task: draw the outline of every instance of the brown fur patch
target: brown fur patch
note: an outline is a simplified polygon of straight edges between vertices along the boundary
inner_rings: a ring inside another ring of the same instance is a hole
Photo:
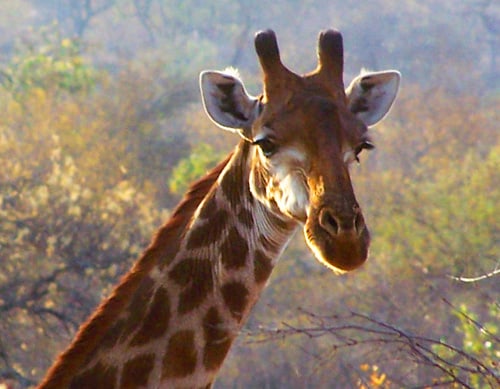
[[[241,209],[237,216],[240,223],[247,227],[249,229],[253,228],[254,224],[254,221],[252,213],[249,210],[245,209]]]
[[[74,377],[69,386],[69,388],[74,389],[103,388],[107,388],[112,389],[116,387],[117,375],[117,368],[112,366],[106,366],[101,363],[98,363],[92,368],[83,372],[83,373]]]
[[[147,310],[154,292],[154,281],[148,276],[146,276],[141,283],[133,296],[130,304],[127,310],[129,314],[126,320],[127,322],[122,334],[125,337],[129,335],[137,329],[142,323],[147,312]]]
[[[230,332],[225,328],[225,324],[216,308],[212,307],[208,311],[203,320],[203,325],[205,344],[203,359],[203,364],[207,370],[213,370],[219,368],[224,360],[226,355],[230,348],[232,341]]]
[[[247,288],[242,283],[236,282],[230,282],[222,286],[221,290],[223,297],[225,303],[229,309],[233,317],[239,321],[241,321],[244,311],[248,303],[248,296],[249,292]]]
[[[273,269],[272,260],[268,257],[260,250],[256,250],[254,256],[254,274],[256,283],[260,284],[266,281],[269,277]]]
[[[179,295],[178,312],[181,314],[187,313],[199,306],[213,289],[212,263],[207,259],[201,259],[193,257],[188,257],[181,260],[169,273],[169,277],[180,286],[185,288]]]
[[[183,314],[187,313],[200,306],[213,289],[213,282],[210,275],[210,278],[208,278],[199,284],[194,283],[183,291],[179,296],[178,311],[179,314]]]
[[[220,240],[222,234],[226,228],[228,217],[228,212],[223,209],[220,209],[214,212],[210,220],[201,225],[198,225],[189,232],[187,246],[188,249],[194,249],[206,246]]]
[[[206,220],[208,219],[209,220],[213,218],[218,210],[217,202],[215,198],[212,196],[206,200],[201,207],[199,214],[199,218]]]
[[[185,286],[189,284],[192,280],[192,273],[193,267],[195,263],[202,260],[195,258],[187,257],[189,258],[183,258],[169,271],[168,275],[170,279],[180,286]]]
[[[237,269],[246,265],[249,250],[248,245],[246,241],[239,233],[235,227],[232,227],[229,232],[224,242],[221,246],[221,259],[224,266],[228,269]]]
[[[163,359],[162,378],[177,378],[184,377],[194,372],[197,360],[197,354],[194,342],[194,331],[184,330],[178,332],[171,336],[168,344],[166,353]]]
[[[207,278],[211,279],[212,265],[210,260],[193,257],[187,257],[181,259],[168,274],[170,279],[180,286],[186,286],[192,282],[199,283]]]
[[[225,196],[234,210],[241,202],[242,200],[242,178],[241,174],[237,174],[240,169],[232,169],[234,170],[225,175],[220,185]]]
[[[123,370],[121,382],[120,389],[134,389],[140,386],[146,387],[148,383],[149,375],[154,368],[155,356],[154,354],[145,354],[137,357],[129,361],[124,365]]]
[[[248,180],[245,176],[246,170],[246,158],[241,158],[239,163],[235,163],[231,166],[231,170],[226,173],[220,182],[220,186],[223,192],[233,209],[234,209],[241,204],[243,197],[248,198],[250,197]],[[239,147],[242,155],[247,155],[250,146],[247,141],[239,144]]]
[[[152,340],[161,337],[167,331],[170,319],[170,302],[167,290],[161,286],[156,292],[149,310],[138,332],[135,334],[130,343],[131,346],[136,346],[144,344]]]
[[[104,336],[102,341],[99,346],[103,348],[111,348],[116,345],[121,336],[122,336],[128,322],[124,319],[120,319],[112,326],[110,328],[106,335]]]

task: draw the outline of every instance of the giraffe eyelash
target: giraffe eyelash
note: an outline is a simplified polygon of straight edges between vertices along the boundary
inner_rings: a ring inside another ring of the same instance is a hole
[[[253,141],[252,145],[256,145],[259,146],[263,153],[265,157],[269,158],[274,154],[276,153],[278,146],[271,140],[267,137],[257,140]]]

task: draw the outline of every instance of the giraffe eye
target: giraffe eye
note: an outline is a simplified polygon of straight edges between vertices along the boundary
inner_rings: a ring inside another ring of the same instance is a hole
[[[276,151],[277,149],[277,145],[272,141],[268,138],[263,138],[253,142],[253,145],[258,145],[261,149],[264,155],[268,158],[272,156]]]

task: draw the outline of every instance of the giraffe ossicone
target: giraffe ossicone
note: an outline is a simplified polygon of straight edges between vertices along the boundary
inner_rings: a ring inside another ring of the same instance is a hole
[[[275,33],[269,30],[256,34],[255,47],[263,73],[263,93],[259,96],[250,96],[235,71],[205,71],[199,76],[203,102],[208,115],[218,126],[239,134],[241,138],[234,151],[205,177],[193,185],[143,255],[80,329],[68,349],[61,354],[38,388],[207,388],[211,386],[235,338],[248,317],[286,244],[297,229],[302,226],[307,244],[320,262],[337,271],[348,271],[359,267],[367,258],[370,237],[353,190],[348,168],[362,150],[374,147],[366,131],[387,114],[398,92],[400,74],[394,70],[360,74],[345,90],[343,82],[343,47],[341,34],[333,30],[323,31],[318,38],[318,69],[303,76],[293,73],[282,63]]]

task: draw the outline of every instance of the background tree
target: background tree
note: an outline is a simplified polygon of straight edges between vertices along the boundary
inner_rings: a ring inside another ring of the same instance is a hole
[[[388,119],[372,131],[377,149],[361,155],[361,165],[351,167],[354,185],[373,237],[369,262],[357,272],[335,277],[313,260],[299,233],[284,255],[267,290],[226,363],[215,387],[320,388],[381,388],[433,386],[495,388],[499,379],[499,259],[500,149],[499,142],[498,35],[495,28],[499,10],[495,2],[486,0],[405,2],[388,0],[366,2],[277,0],[273,2],[145,0],[38,1],[14,0],[4,3],[0,17],[0,319],[0,383],[23,389],[34,385],[83,320],[142,251],[155,228],[164,221],[185,187],[238,142],[237,136],[214,128],[202,110],[197,83],[199,70],[237,64],[251,94],[260,92],[260,76],[251,38],[254,31],[270,27],[278,33],[284,63],[303,73],[316,66],[314,44],[319,30],[333,25],[344,35],[346,83],[361,67],[401,69],[403,76],[402,93]]]

